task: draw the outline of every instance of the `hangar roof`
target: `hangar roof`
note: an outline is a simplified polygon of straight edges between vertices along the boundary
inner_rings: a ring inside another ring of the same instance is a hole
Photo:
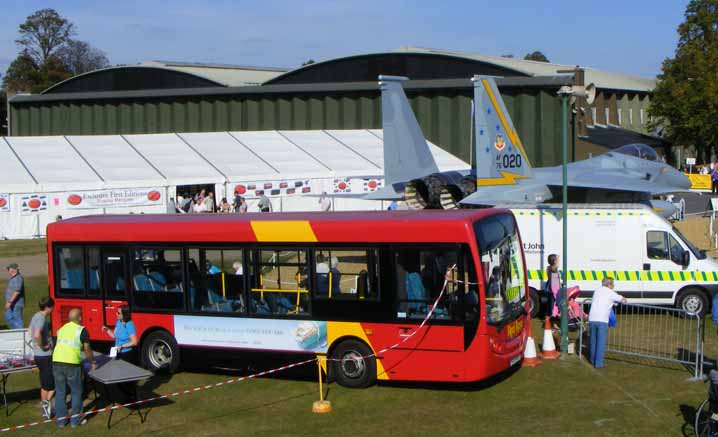
[[[120,91],[135,90],[216,87],[230,87],[258,85],[287,71],[286,69],[269,67],[257,67],[221,64],[192,63],[163,61],[148,61],[135,65],[119,65],[91,71],[83,74],[78,75],[58,83],[43,91],[42,94],[51,94],[73,92]]]

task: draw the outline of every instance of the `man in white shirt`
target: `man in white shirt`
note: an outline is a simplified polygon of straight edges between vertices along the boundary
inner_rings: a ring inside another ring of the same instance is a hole
[[[614,291],[614,279],[610,277],[605,277],[602,281],[602,286],[594,291],[589,316],[589,328],[590,338],[589,359],[596,369],[604,367],[603,363],[608,333],[608,324],[610,313],[614,303],[620,302],[624,304],[628,302],[626,299]]]

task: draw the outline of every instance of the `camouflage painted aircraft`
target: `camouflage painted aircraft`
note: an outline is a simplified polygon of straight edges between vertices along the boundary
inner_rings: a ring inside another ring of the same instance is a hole
[[[384,141],[384,160],[385,188],[364,197],[368,199],[395,200],[402,199],[413,209],[434,208],[454,209],[462,205],[477,205],[486,206],[511,203],[537,204],[561,200],[562,166],[532,168],[525,150],[492,77],[478,76],[473,78],[475,108],[474,112],[476,164],[472,170],[443,172],[439,171],[403,90],[402,82],[409,79],[403,77],[379,76],[382,95],[382,117]],[[644,145],[628,145],[602,155],[568,164],[569,203],[648,203],[670,215],[675,211],[667,201],[652,201],[652,196],[689,190],[690,182],[683,174],[657,159],[654,149]]]

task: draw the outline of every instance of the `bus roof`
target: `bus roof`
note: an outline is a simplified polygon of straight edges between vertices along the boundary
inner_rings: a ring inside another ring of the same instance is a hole
[[[472,210],[396,211],[319,212],[223,214],[100,215],[78,217],[49,224],[47,230],[48,241],[81,242],[199,242],[220,243],[243,242],[272,242],[281,243],[314,242],[327,243],[380,242],[465,242],[473,237],[472,223],[484,217],[501,212],[508,213],[507,209],[470,209]]]

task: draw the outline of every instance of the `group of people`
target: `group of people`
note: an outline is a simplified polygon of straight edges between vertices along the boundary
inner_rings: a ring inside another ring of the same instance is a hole
[[[590,341],[589,346],[589,361],[597,368],[604,368],[604,358],[608,336],[609,322],[611,312],[615,303],[627,304],[627,299],[614,291],[616,281],[611,277],[607,276],[602,279],[600,287],[594,291],[588,316]],[[555,321],[560,315],[560,299],[561,277],[562,273],[559,269],[559,256],[551,253],[548,258],[547,274],[544,290],[548,298],[548,306],[551,318]]]
[[[246,199],[236,192],[232,203],[229,203],[225,196],[216,204],[214,194],[203,189],[201,191],[190,196],[186,196],[179,195],[175,203],[175,212],[180,214],[193,213],[244,213],[248,212],[248,205]],[[257,206],[259,212],[272,212],[272,204],[269,198],[265,194],[261,194]]]
[[[83,398],[82,368],[83,358],[90,364],[91,371],[96,369],[95,356],[91,350],[89,334],[82,324],[82,311],[78,308],[71,309],[68,314],[68,320],[57,332],[57,342],[53,341],[49,318],[55,306],[54,300],[50,297],[42,297],[38,303],[39,311],[34,314],[30,321],[29,328],[34,359],[39,371],[41,403],[43,417],[49,419],[54,416],[59,418],[57,424],[61,429],[68,424],[67,416],[71,416],[69,423],[74,428],[87,422],[82,416]],[[118,358],[134,363],[137,359],[136,349],[138,344],[135,327],[131,319],[131,314],[128,306],[122,306],[116,311],[117,321],[114,328],[103,327],[103,331],[114,340]],[[25,297],[24,281],[16,263],[11,263],[6,267],[9,278],[6,294],[6,321],[11,329],[23,329],[23,312]],[[69,389],[72,407],[68,413],[66,398]],[[51,406],[54,397],[54,410]]]

